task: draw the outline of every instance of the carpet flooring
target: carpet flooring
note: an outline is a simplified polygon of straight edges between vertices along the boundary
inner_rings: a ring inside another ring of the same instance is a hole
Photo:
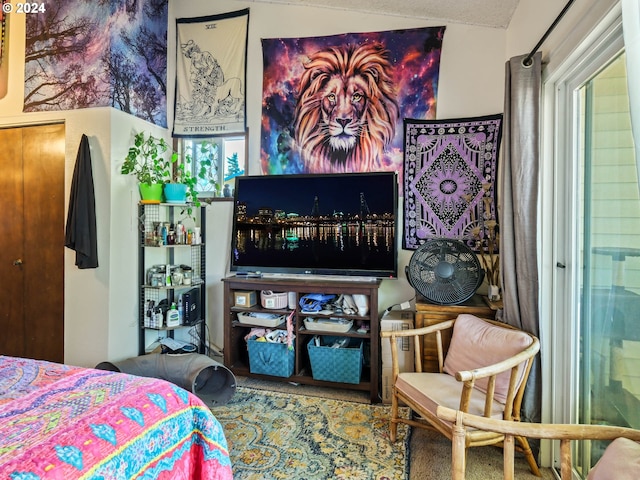
[[[390,407],[316,396],[288,393],[238,386],[234,397],[225,405],[212,407],[212,411],[223,426],[228,443],[235,479],[255,480],[280,479],[347,479],[404,480],[408,478],[408,427],[400,428],[398,441],[392,444],[388,437],[388,419]],[[405,407],[404,414],[409,413]]]
[[[451,478],[451,444],[449,440],[435,432],[416,428],[410,430],[409,447],[409,467],[408,480],[447,480]],[[291,384],[284,382],[273,382],[243,377],[237,377],[237,386],[246,386],[251,388],[288,393],[295,393],[308,396],[337,399],[353,402],[369,403],[369,393],[350,390],[334,389],[304,385]],[[469,449],[467,455],[466,480],[499,480],[503,478],[502,473],[503,462],[501,448],[489,446]],[[515,467],[515,480],[541,480],[531,473],[523,456],[516,452]],[[543,480],[556,480],[552,470],[548,468],[540,468]],[[298,479],[306,477],[290,477]]]

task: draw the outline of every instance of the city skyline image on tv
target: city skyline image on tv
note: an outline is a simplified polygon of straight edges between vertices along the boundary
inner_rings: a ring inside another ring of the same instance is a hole
[[[389,278],[397,275],[396,253],[397,177],[392,171],[379,173],[258,176],[238,177],[236,182],[231,264],[231,271],[255,271],[281,273],[359,275]]]

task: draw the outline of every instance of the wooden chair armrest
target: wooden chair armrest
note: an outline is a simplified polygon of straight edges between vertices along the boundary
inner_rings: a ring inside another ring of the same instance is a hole
[[[496,432],[504,435],[504,460],[503,475],[505,480],[514,480],[514,450],[515,440],[519,438],[534,438],[560,442],[560,475],[563,480],[569,480],[573,478],[573,467],[571,441],[580,440],[613,440],[619,438],[626,438],[640,443],[640,430],[616,426],[600,425],[527,423],[477,416],[438,405],[436,412],[438,418],[455,424],[456,435],[452,444],[452,471],[456,471],[464,468],[465,456],[464,441],[465,427],[472,427],[487,432]],[[608,472],[607,478],[615,478],[615,474],[608,475],[612,472]]]
[[[494,364],[472,370],[456,372],[455,376],[456,380],[464,384],[461,395],[459,409],[464,412],[468,412],[469,405],[471,398],[471,393],[474,389],[477,381],[481,379],[488,379],[485,395],[484,416],[491,417],[498,375],[509,372],[509,381],[504,400],[499,401],[504,404],[503,418],[509,420],[519,420],[519,410],[526,380],[532,364],[531,360],[540,349],[538,338],[532,337],[533,341],[531,345],[524,350],[509,358]],[[523,372],[519,382],[519,372]]]
[[[436,335],[436,346],[438,353],[439,368],[442,372],[444,354],[443,349],[441,331],[453,328],[456,319],[452,319],[432,325],[415,329],[384,331],[379,332],[382,338],[389,338],[391,349],[392,371],[393,379],[394,383],[399,372],[397,344],[396,340],[399,338],[411,338],[414,344],[414,372],[423,372],[423,363],[421,344],[422,339],[427,335],[432,334]]]
[[[555,424],[518,422],[484,417],[462,412],[442,406],[437,406],[436,415],[443,420],[456,423],[458,414],[463,425],[483,430],[496,432],[509,435],[540,439],[569,440],[608,440],[623,437],[636,441],[640,441],[640,430],[625,427],[605,425],[573,424]]]

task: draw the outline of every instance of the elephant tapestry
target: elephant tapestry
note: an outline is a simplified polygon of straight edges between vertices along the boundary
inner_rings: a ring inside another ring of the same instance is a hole
[[[174,137],[207,137],[246,132],[246,104],[245,100],[246,68],[249,10],[245,9],[239,11],[204,17],[177,19],[177,40],[175,118],[173,132]]]
[[[168,0],[106,0],[95,2],[76,0],[58,0],[46,3],[45,12],[26,15],[25,75],[23,111],[28,112],[69,110],[96,107],[113,107],[162,127],[167,127],[166,94]]]
[[[403,145],[402,119],[406,117],[429,119],[435,118],[440,58],[445,27],[424,28],[367,33],[353,33],[321,37],[263,39],[263,92],[261,146],[261,166],[263,174],[330,173],[384,171],[402,171]]]

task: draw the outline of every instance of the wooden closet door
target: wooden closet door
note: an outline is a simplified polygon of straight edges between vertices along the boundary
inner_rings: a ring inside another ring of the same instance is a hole
[[[0,173],[0,209],[3,219],[0,223],[1,248],[0,249],[0,271],[3,278],[1,282],[3,299],[0,303],[0,354],[15,356],[23,356],[25,340],[24,333],[24,296],[23,292],[24,276],[24,268],[20,263],[24,261],[23,224],[23,211],[24,207],[23,194],[23,170],[22,137],[21,129],[0,129]]]
[[[12,277],[10,307],[7,314],[0,314],[0,327],[6,334],[0,334],[0,353],[64,362],[64,230],[65,226],[64,205],[65,132],[63,123],[3,130],[0,130],[0,147],[4,152],[7,146],[13,153],[0,159],[2,172],[9,172],[8,178],[0,180],[1,189],[0,200],[4,212],[12,211],[0,225],[0,236],[7,241],[9,253],[1,252],[2,265],[7,265]]]

